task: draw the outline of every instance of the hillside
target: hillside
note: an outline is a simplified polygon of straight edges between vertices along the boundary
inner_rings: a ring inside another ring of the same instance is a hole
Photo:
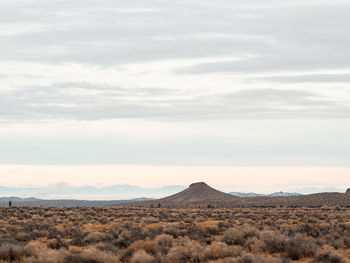
[[[178,193],[165,198],[159,199],[159,201],[168,202],[196,202],[219,201],[227,201],[235,199],[232,195],[219,191],[209,186],[206,183],[202,182],[198,182],[200,183],[195,183],[191,184],[188,188]]]
[[[304,207],[302,206],[309,207],[334,206],[350,206],[350,195],[342,193],[319,193],[315,194],[294,196],[268,197],[262,197],[242,198],[238,203],[234,203],[233,206],[249,207],[258,206],[281,206]]]
[[[251,197],[268,196],[272,196],[270,197],[279,196],[295,196],[302,195],[299,193],[293,193],[285,192],[279,191],[281,192],[276,192],[269,194],[259,194],[252,192],[247,193],[237,192],[231,192],[229,193],[235,196],[242,197]]]
[[[321,193],[306,195],[274,196],[239,197],[219,191],[202,182],[191,184],[188,188],[178,193],[161,199],[143,202],[138,202],[128,203],[126,205],[148,207],[226,207],[230,208],[233,207],[266,207],[277,206],[302,207],[304,206],[309,207],[332,206],[350,206],[350,194],[346,193]]]
[[[192,183],[187,189],[186,189],[176,194],[167,197],[152,201],[142,202],[133,203],[133,205],[146,206],[151,206],[172,207],[195,206],[211,205],[220,206],[227,206],[232,203],[240,199],[240,198],[217,190],[209,186],[205,182]]]

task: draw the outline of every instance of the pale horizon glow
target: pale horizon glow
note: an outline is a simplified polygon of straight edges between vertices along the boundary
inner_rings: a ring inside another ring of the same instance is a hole
[[[188,185],[194,182],[204,181],[210,185],[224,191],[235,191],[246,192],[269,193],[277,191],[292,191],[296,189],[311,187],[327,188],[332,187],[343,189],[350,187],[350,167],[217,167],[165,166],[125,165],[76,165],[72,166],[50,165],[0,165],[0,180],[3,186],[27,187],[32,186],[46,186],[52,184],[57,184],[63,182],[73,186],[106,186],[118,184],[127,184],[148,187],[156,187],[170,185]]]

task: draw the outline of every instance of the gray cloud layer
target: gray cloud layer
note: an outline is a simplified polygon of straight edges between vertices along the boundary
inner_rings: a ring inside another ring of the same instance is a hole
[[[350,74],[304,74],[302,75],[280,76],[264,77],[254,78],[254,80],[267,81],[271,82],[284,83],[329,83],[350,82]]]
[[[299,83],[317,83],[350,82],[349,74],[310,73],[306,75],[288,76],[276,76],[281,72],[305,72],[321,70],[350,70],[350,35],[346,33],[350,27],[350,5],[343,1],[302,1],[218,0],[174,0],[170,1],[152,0],[113,1],[109,0],[94,1],[90,0],[63,1],[25,0],[3,0],[0,9],[0,61],[29,62],[59,65],[71,62],[102,67],[122,67],[128,63],[156,61],[171,59],[222,58],[226,61],[200,63],[175,69],[169,73],[182,74],[235,73],[262,74],[268,72],[270,76],[254,77],[250,79],[256,82],[254,87],[236,87],[220,93],[213,85],[211,92],[197,94],[194,90],[184,91],[164,87],[138,88],[90,83],[84,80],[73,83],[59,79],[55,80],[56,84],[21,85],[7,82],[8,87],[0,89],[0,119],[14,120],[59,118],[88,120],[122,118],[186,119],[207,118],[273,118],[277,117],[306,118],[350,117],[349,101],[324,96],[311,89],[307,91],[300,88]],[[265,85],[272,82],[283,84],[297,84],[293,87],[278,87]],[[0,79],[6,79],[8,75],[0,73]]]
[[[350,25],[349,11],[350,6],[342,1],[308,1],[308,5],[298,0],[289,4],[279,1],[212,1],[208,0],[200,1],[191,0],[163,1],[150,0],[142,1],[92,1],[80,0],[71,2],[65,1],[4,1],[0,13],[0,22],[5,29],[0,38],[1,59],[11,59],[52,62],[82,62],[105,65],[139,61],[178,58],[221,56],[255,56],[240,62],[198,65],[182,72],[233,71],[259,71],[349,67],[349,54],[350,36],[346,33]]]
[[[168,90],[154,88],[132,89],[125,89],[117,87],[93,85],[89,83],[66,83],[62,82],[49,86],[28,86],[0,94],[0,111],[2,116],[9,119],[50,119],[55,118],[85,120],[128,118],[179,119],[253,118],[265,117],[270,118],[276,118],[282,116],[293,118],[304,117],[312,118],[327,117],[350,117],[350,103],[342,103],[338,101],[333,101],[326,97],[321,96],[315,93],[297,90],[274,89],[270,88],[248,89],[233,92],[219,93],[213,93],[205,95],[200,95],[168,89]]]

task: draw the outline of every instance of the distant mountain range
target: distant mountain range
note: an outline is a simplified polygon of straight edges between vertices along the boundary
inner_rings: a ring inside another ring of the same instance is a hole
[[[150,188],[124,184],[100,187],[92,186],[71,186],[63,182],[54,185],[50,185],[42,187],[12,187],[0,186],[0,196],[11,196],[11,200],[16,200],[13,196],[16,198],[32,198],[17,200],[21,202],[26,202],[30,201],[34,202],[39,201],[33,199],[48,200],[91,200],[95,201],[100,200],[128,200],[138,198],[147,198],[154,199],[161,198],[178,193],[187,188],[185,185],[173,185]],[[297,192],[277,192],[270,194],[263,194],[251,192],[246,193],[242,192],[230,192],[229,194],[239,197],[287,197],[298,196],[305,194],[323,192],[344,192],[344,189],[330,188],[314,188],[303,188],[297,189]],[[8,202],[4,198],[3,202]]]
[[[130,199],[146,197],[151,198],[157,198],[167,196],[183,190],[187,187],[180,185],[163,186],[161,187],[147,188],[131,185],[114,185],[102,187],[88,186],[78,186],[80,187],[71,186],[65,183],[59,183],[59,184],[42,187],[32,187],[26,188],[22,187],[8,187],[0,186],[0,196],[17,196],[26,198],[29,197],[34,197],[42,199],[75,199],[98,200],[109,200]]]
[[[42,199],[33,197],[23,198],[14,196],[6,197],[0,197],[0,206],[8,206],[10,200],[13,206],[116,206],[125,205],[151,207],[248,207],[285,206],[309,206],[313,207],[318,206],[350,206],[350,190],[348,189],[346,193],[328,192],[314,194],[304,195],[296,193],[278,192],[270,194],[242,193],[239,192],[225,193],[215,189],[202,182],[192,184],[187,188],[166,197],[158,199],[153,198],[115,199],[96,200],[68,199]],[[92,187],[71,187],[63,184],[52,187],[57,192],[57,188],[61,191],[69,191],[68,194],[77,193],[87,193],[92,194],[109,193],[127,193],[133,195],[138,195],[145,193],[154,196],[158,194],[175,191],[184,187],[182,186],[175,186],[155,188],[144,188],[135,186],[123,185],[119,185],[100,188]],[[35,190],[43,192],[43,188],[38,188]],[[22,192],[28,190],[28,188],[23,188]],[[22,189],[15,188],[19,191]],[[4,186],[0,190],[4,190]],[[46,192],[49,189],[45,188]]]
[[[284,192],[280,191],[282,192],[276,192],[269,194],[259,194],[251,192],[251,193],[233,192],[231,192],[229,193],[235,196],[242,197],[251,197],[268,196],[272,197],[285,196],[298,196],[303,194],[298,193],[294,193]]]
[[[36,206],[52,206],[61,207],[82,206],[95,207],[108,206],[125,203],[134,202],[154,200],[149,198],[139,198],[127,200],[97,200],[93,201],[85,200],[65,199],[57,200],[49,200],[34,198],[22,198],[11,196],[13,197],[0,197],[0,206],[8,206],[10,200],[13,206],[27,206],[31,207]]]

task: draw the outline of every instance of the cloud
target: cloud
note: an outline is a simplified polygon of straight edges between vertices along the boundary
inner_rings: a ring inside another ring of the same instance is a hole
[[[90,120],[124,118],[150,118],[167,120],[204,118],[287,117],[296,118],[349,117],[348,98],[334,98],[312,89],[308,91],[298,86],[279,87],[266,85],[267,81],[280,83],[349,81],[348,75],[311,75],[310,71],[350,69],[350,54],[348,50],[350,36],[346,33],[350,25],[350,6],[342,1],[294,1],[289,3],[272,0],[262,2],[257,0],[241,1],[222,0],[218,2],[189,0],[169,1],[146,0],[120,1],[105,0],[97,2],[88,0],[66,1],[4,1],[0,14],[0,60],[4,63],[13,63],[13,69],[18,69],[25,63],[39,66],[32,70],[26,68],[17,76],[14,71],[0,74],[0,119],[12,120],[57,118],[81,120]],[[47,66],[67,68],[73,64],[95,68],[88,74],[71,77],[75,72],[66,74],[59,70],[51,72]],[[219,83],[221,72],[233,77],[241,76],[243,80],[254,80],[254,86],[241,83]],[[309,75],[290,77],[264,76],[267,71],[271,75],[281,72],[296,72]],[[144,77],[130,76],[129,72],[123,73],[123,68],[132,71],[140,63],[144,65],[143,71],[136,72]],[[170,62],[161,69],[147,68],[147,63]],[[193,83],[193,78],[185,76],[199,74],[207,78]],[[111,72],[96,76],[99,68],[108,68]],[[193,63],[178,66],[174,61],[183,59]],[[246,78],[239,73],[249,74]],[[263,76],[249,76],[258,73]],[[115,84],[109,83],[110,78]]]
[[[89,163],[169,164],[275,165],[348,165],[349,151],[347,141],[350,113],[349,73],[350,67],[350,15],[350,4],[342,0],[296,0],[290,1],[262,0],[129,0],[74,0],[2,0],[0,12],[0,162],[11,163],[66,164]]]
[[[264,81],[280,83],[339,83],[350,82],[350,76],[349,72],[344,74],[313,74],[291,75],[273,76],[265,77],[261,77],[251,78],[251,80],[260,81]]]
[[[170,120],[220,119],[229,118],[309,118],[350,117],[350,108],[347,102],[335,101],[330,98],[311,92],[294,89],[274,89],[270,88],[250,89],[243,89],[235,91],[219,92],[212,92],[208,94],[168,89],[148,88],[126,88],[83,82],[61,82],[45,86],[25,86],[2,93],[0,97],[0,119],[30,119],[34,120],[49,119],[95,120],[106,119],[124,119],[128,118],[145,119]]]
[[[272,0],[262,2],[257,0],[249,1],[233,1],[224,0],[219,2],[190,0],[184,1],[106,1],[95,2],[78,0],[71,3],[59,1],[6,1],[0,13],[2,27],[0,60],[20,60],[50,63],[62,63],[69,62],[105,65],[117,65],[134,62],[184,58],[242,56],[253,56],[260,59],[252,59],[242,65],[243,70],[250,71],[262,70],[263,66],[275,70],[282,66],[289,69],[314,67],[333,68],[349,66],[349,59],[347,49],[350,43],[350,36],[344,33],[350,25],[349,12],[350,6],[342,1],[323,2],[315,1],[286,3]],[[227,66],[218,64],[220,70],[239,70],[239,64]],[[213,69],[202,66],[194,72]]]
[[[188,67],[179,68],[174,71],[181,74],[195,74],[218,73],[260,73],[283,72],[297,71],[297,72],[321,70],[344,69],[349,69],[350,65],[348,62],[350,58],[350,55],[343,53],[334,54],[331,56],[323,51],[308,50],[305,46],[305,49],[294,52],[290,50],[286,50],[278,54],[259,55],[251,57],[244,57],[238,60],[201,63]]]

